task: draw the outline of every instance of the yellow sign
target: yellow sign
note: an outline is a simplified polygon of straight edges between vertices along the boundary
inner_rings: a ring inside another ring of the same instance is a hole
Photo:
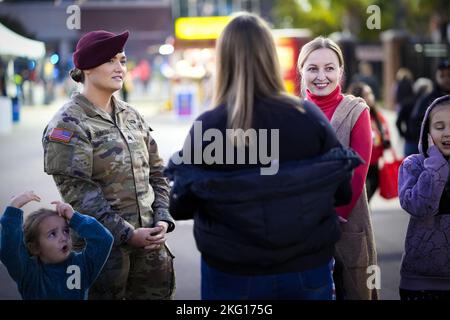
[[[190,40],[210,40],[217,39],[222,31],[231,19],[233,17],[227,16],[216,16],[214,17],[185,17],[177,18],[175,22],[175,35],[177,39]]]
[[[290,70],[293,66],[294,68],[293,61],[295,61],[296,60],[294,56],[294,51],[292,47],[284,46],[277,46],[277,50],[278,56],[282,70]]]

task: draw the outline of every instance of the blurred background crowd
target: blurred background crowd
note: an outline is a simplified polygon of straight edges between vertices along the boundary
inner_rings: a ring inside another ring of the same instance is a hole
[[[244,10],[257,13],[271,23],[276,39],[287,90],[298,95],[299,89],[296,61],[301,46],[318,35],[331,36],[343,49],[346,63],[344,91],[353,82],[360,80],[370,85],[379,104],[389,109],[399,111],[403,102],[398,99],[398,87],[405,85],[406,78],[413,85],[416,79],[435,81],[435,72],[441,60],[448,57],[450,45],[450,6],[447,0],[353,0],[347,1],[313,0],[102,0],[67,1],[63,0],[34,1],[4,0],[0,2],[0,95],[12,99],[14,117],[17,122],[21,105],[46,105],[61,97],[65,97],[78,88],[67,74],[73,66],[71,54],[78,39],[86,32],[97,29],[119,32],[128,29],[131,34],[126,50],[128,58],[128,74],[122,93],[123,100],[157,100],[162,110],[174,110],[180,115],[196,115],[209,106],[215,58],[214,47],[216,39],[233,12]],[[417,82],[415,95],[420,86]]]
[[[89,31],[101,29],[116,33],[129,29],[130,35],[126,47],[128,73],[120,96],[138,109],[150,122],[162,156],[165,160],[180,147],[193,119],[212,106],[211,99],[216,55],[215,40],[236,11],[254,12],[269,22],[275,38],[285,86],[290,93],[298,96],[300,92],[297,59],[302,46],[319,35],[328,36],[339,44],[345,58],[343,92],[363,96],[371,108],[374,149],[371,164],[377,164],[385,148],[394,147],[400,157],[417,151],[418,127],[423,117],[424,108],[434,97],[450,93],[450,4],[448,0],[170,0],[28,0],[0,0],[0,145],[4,154],[0,159],[0,173],[5,186],[0,189],[0,204],[5,205],[13,192],[22,192],[27,185],[43,192],[43,198],[53,199],[59,196],[53,181],[42,170],[41,133],[52,114],[68,100],[71,93],[80,89],[68,74],[73,67],[72,54],[79,39]],[[397,198],[387,200],[378,196],[373,187],[371,205],[380,267],[382,271],[382,299],[398,299],[399,269],[408,217],[400,207]],[[179,272],[177,299],[199,299],[198,253],[192,238],[192,223],[177,225],[178,231],[171,239]],[[19,297],[16,288],[0,263],[0,299]],[[368,92],[361,82],[370,87],[373,97]]]

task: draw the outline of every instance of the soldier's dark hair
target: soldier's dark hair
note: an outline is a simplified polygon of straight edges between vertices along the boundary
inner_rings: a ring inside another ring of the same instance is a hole
[[[23,226],[24,238],[25,243],[28,250],[31,255],[35,255],[34,251],[38,248],[39,242],[38,243],[39,234],[39,226],[42,221],[48,217],[53,216],[59,216],[57,211],[48,209],[42,208],[29,214],[26,218]]]
[[[71,77],[75,82],[84,83],[85,78],[84,75],[83,71],[77,68],[72,68],[74,69],[70,70],[70,75]]]

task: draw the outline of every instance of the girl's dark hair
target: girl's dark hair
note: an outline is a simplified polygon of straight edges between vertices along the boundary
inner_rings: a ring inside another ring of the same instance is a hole
[[[370,87],[369,85],[363,82],[359,81],[353,83],[348,87],[347,92],[348,93],[355,96],[356,97],[360,97],[364,99],[365,101],[364,92],[364,88],[367,87],[371,88]],[[370,114],[375,115],[375,117],[378,110],[377,109],[376,104],[375,104],[371,106],[369,106]]]
[[[354,95],[354,96],[363,98],[363,93],[364,87],[366,84],[362,82],[357,82],[350,84],[350,85],[347,91],[350,94]]]
[[[70,70],[70,75],[71,77],[75,82],[84,83],[84,75],[83,71],[77,68],[73,68],[75,69]]]

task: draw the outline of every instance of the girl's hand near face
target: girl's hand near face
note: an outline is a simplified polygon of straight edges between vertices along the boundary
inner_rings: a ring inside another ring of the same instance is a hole
[[[428,148],[429,148],[435,145],[434,141],[431,135],[429,133],[428,136]]]

